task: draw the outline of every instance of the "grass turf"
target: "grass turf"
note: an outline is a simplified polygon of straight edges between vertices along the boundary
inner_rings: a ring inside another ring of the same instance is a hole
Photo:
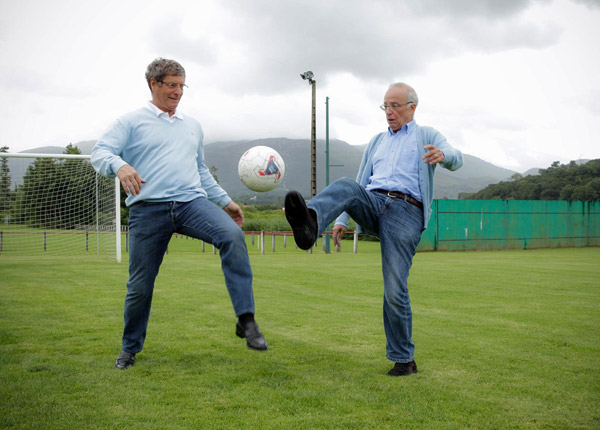
[[[351,241],[344,253],[308,253],[279,245],[275,253],[260,254],[254,245],[248,244],[254,271],[257,319],[271,349],[265,353],[248,350],[234,334],[235,319],[223,281],[219,258],[209,250],[201,254],[198,241],[174,239],[157,280],[147,342],[134,367],[124,372],[112,367],[119,351],[127,266],[85,257],[35,259],[0,255],[0,428],[30,429],[109,428],[156,429],[217,428],[353,429],[376,428],[454,429],[473,428],[600,428],[600,264],[600,248],[454,253],[419,253],[415,258],[409,283],[414,317],[414,337],[419,374],[393,379],[385,374],[393,365],[386,360],[382,316],[382,287],[378,243],[361,241],[358,254],[350,254]]]

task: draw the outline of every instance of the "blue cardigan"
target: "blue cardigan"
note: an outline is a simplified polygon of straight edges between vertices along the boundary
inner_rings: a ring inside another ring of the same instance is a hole
[[[433,145],[437,147],[444,153],[445,159],[442,166],[452,171],[456,170],[462,166],[463,162],[463,157],[461,152],[448,144],[444,136],[432,127],[421,126],[417,126],[417,145],[419,149],[420,156],[419,161],[419,185],[423,197],[424,213],[424,220],[423,231],[427,228],[431,213],[431,205],[433,198],[433,182],[436,165],[429,165],[422,160],[423,155],[427,152],[424,147],[426,145]],[[373,157],[380,143],[387,132],[383,132],[375,136],[370,142],[364,152],[363,157],[358,172],[356,180],[360,185],[366,187],[372,174],[373,164]],[[347,226],[349,216],[345,211],[337,219],[335,223]],[[358,232],[362,234],[362,228],[357,225]]]

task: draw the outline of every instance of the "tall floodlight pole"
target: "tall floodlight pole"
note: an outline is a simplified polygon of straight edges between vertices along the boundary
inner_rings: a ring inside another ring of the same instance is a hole
[[[311,198],[316,195],[316,124],[316,81],[313,72],[308,71],[300,75],[303,80],[308,80],[308,81],[312,88],[312,103],[311,126]]]
[[[329,98],[327,95],[325,105],[326,103],[326,184],[324,185],[328,186],[330,181],[330,172],[329,170],[330,166],[329,143]]]
[[[326,181],[325,185],[328,186],[330,182],[330,167],[343,166],[343,164],[330,164],[330,152],[329,129],[329,97],[327,97],[325,102],[326,106],[326,134],[325,143],[326,151],[325,149],[326,157]],[[326,232],[324,243],[324,251],[329,254],[330,252],[330,234]],[[330,229],[331,225],[327,227]]]
[[[325,141],[326,145],[326,186],[328,186],[330,181],[330,171],[329,173],[330,166],[329,143],[329,98],[327,95],[325,105],[326,103],[326,137]],[[324,250],[328,255],[330,252],[330,232],[326,232],[325,239]]]

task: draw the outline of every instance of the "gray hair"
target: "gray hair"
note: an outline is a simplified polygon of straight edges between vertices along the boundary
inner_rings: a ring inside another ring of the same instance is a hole
[[[158,58],[148,65],[145,75],[149,88],[152,89],[150,82],[153,77],[157,82],[161,82],[164,77],[168,75],[183,76],[185,77],[185,69],[177,62],[173,60],[161,58]]]
[[[397,87],[402,88],[406,88],[407,90],[407,102],[411,102],[415,104],[416,105],[418,105],[418,97],[415,91],[412,87],[407,84],[400,82],[396,83],[391,84],[389,88]]]

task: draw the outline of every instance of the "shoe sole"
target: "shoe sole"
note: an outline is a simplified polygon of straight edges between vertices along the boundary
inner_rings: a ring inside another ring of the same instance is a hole
[[[308,220],[310,216],[304,199],[299,192],[291,191],[285,196],[285,212],[286,218],[292,229],[296,243],[300,249],[307,250],[313,247],[316,239],[314,232],[312,230]]]
[[[130,368],[135,364],[129,364],[125,366],[121,366],[115,363],[115,367],[121,370],[125,370]]]

